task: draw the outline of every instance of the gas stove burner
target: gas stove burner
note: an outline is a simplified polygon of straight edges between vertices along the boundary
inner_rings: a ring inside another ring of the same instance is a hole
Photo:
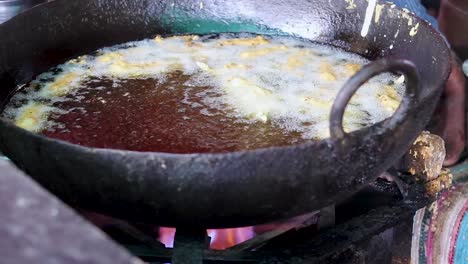
[[[0,23],[4,22],[23,11],[24,11],[34,6],[43,2],[45,2],[48,0],[0,0]]]

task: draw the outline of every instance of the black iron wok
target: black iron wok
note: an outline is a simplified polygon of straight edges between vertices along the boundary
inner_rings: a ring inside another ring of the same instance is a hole
[[[0,120],[0,150],[35,179],[67,202],[89,209],[128,219],[167,226],[193,226],[215,228],[252,225],[309,212],[344,199],[371,181],[401,157],[428,122],[438,100],[450,69],[448,48],[442,37],[427,23],[389,4],[378,4],[376,8],[368,7],[373,1],[340,1],[318,0],[314,1],[244,0],[223,1],[213,0],[184,1],[130,0],[84,0],[78,1],[56,0],[28,11],[0,26],[0,100],[5,101],[14,89],[34,76],[70,58],[109,45],[164,34],[234,32],[249,32],[269,34],[289,34],[341,47],[374,60],[385,57],[366,67],[348,82],[336,100],[331,115],[331,138],[309,144],[221,154],[187,154],[145,153],[87,148],[43,137],[23,130],[4,119]],[[359,85],[375,74],[389,70],[406,74],[407,92],[402,104],[392,118],[364,129],[348,134],[342,130],[341,119],[347,102]],[[366,10],[372,16],[366,20]]]

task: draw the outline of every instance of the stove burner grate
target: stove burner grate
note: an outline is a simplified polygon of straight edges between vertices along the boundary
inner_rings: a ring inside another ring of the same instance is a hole
[[[316,231],[318,226],[309,224],[317,221],[306,221],[284,232],[273,231],[265,233],[245,242],[225,250],[208,250],[210,240],[205,230],[177,229],[173,249],[167,248],[152,237],[125,223],[121,223],[118,228],[104,230],[115,240],[125,247],[134,255],[149,263],[197,264],[206,263],[351,263],[362,263],[367,259],[381,259],[385,262],[392,258],[393,245],[399,245],[394,241],[386,242],[395,230],[405,229],[404,234],[397,235],[399,239],[411,240],[411,223],[414,213],[419,209],[431,203],[434,199],[425,195],[425,190],[417,185],[411,186],[412,192],[402,199],[397,186],[384,180],[377,180],[377,182],[359,193],[345,203],[336,206],[335,210],[328,210],[327,215],[321,215],[321,219],[334,217],[337,225],[332,227],[326,225],[322,228],[319,223],[320,232]],[[406,245],[407,252],[401,252],[406,258],[410,256],[410,245]]]

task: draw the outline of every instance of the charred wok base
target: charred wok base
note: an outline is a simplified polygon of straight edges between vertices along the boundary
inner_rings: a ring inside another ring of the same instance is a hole
[[[163,245],[153,241],[153,237],[146,234],[130,224],[117,221],[103,230],[135,255],[147,262],[156,261],[164,262],[203,263],[203,261],[255,263],[288,263],[292,262],[323,263],[333,264],[346,262],[352,260],[359,263],[385,255],[386,259],[410,258],[411,227],[414,214],[419,209],[428,205],[435,200],[435,196],[427,195],[424,185],[413,183],[409,185],[411,190],[406,198],[402,200],[397,187],[383,180],[378,180],[338,206],[336,210],[336,226],[317,231],[317,214],[287,227],[278,226],[270,232],[264,233],[235,246],[222,251],[208,249],[207,245],[210,238],[203,229],[195,229],[177,228],[173,250]],[[384,247],[376,250],[386,250],[386,252],[375,252],[368,247],[369,239],[379,240],[376,236],[387,230],[394,228],[399,229],[403,226],[408,225],[392,243],[405,242],[405,251],[394,251],[390,248]],[[138,245],[127,243],[128,239],[138,241]],[[322,221],[323,215],[319,214],[319,226]]]

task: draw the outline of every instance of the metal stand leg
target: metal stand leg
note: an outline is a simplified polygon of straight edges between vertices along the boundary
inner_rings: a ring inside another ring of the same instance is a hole
[[[392,168],[390,168],[390,169],[385,172],[384,172],[383,176],[386,177],[395,183],[399,190],[403,198],[407,198],[409,189],[409,185],[400,179],[398,175],[399,175],[398,171],[396,169]]]
[[[206,230],[177,228],[175,236],[174,247],[172,257],[172,264],[203,264],[203,253],[209,243],[207,243],[208,236],[207,235]]]
[[[334,204],[320,210],[320,216],[318,224],[318,229],[322,229],[332,227],[335,225],[335,206]]]

